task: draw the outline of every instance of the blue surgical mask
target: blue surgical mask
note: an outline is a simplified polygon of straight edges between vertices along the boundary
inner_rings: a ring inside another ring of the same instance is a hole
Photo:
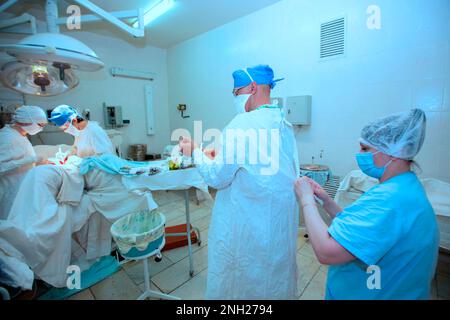
[[[373,156],[378,153],[380,152],[378,151],[375,153],[368,152],[360,153],[356,154],[356,159],[359,167],[362,171],[364,173],[369,176],[377,179],[381,179],[387,167],[391,164],[392,160],[388,162],[385,166],[381,167],[377,167],[375,164]]]

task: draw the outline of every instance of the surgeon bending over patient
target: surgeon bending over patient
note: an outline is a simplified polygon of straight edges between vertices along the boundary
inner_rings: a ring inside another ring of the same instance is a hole
[[[417,109],[406,112],[392,115],[374,122],[363,128],[360,141],[361,150],[356,156],[357,163],[362,171],[369,176],[378,179],[380,183],[366,192],[349,207],[342,209],[334,201],[318,184],[307,178],[300,178],[296,183],[296,192],[302,203],[302,208],[311,243],[316,255],[321,263],[330,265],[326,288],[326,299],[428,299],[430,295],[430,288],[437,261],[439,237],[435,214],[422,185],[415,173],[411,171],[412,159],[418,154],[424,141],[426,120],[424,111]],[[323,200],[323,206],[333,220],[330,227],[325,224],[318,212],[314,195]]]
[[[34,135],[42,131],[44,126],[48,123],[46,114],[42,109],[36,106],[22,106],[17,109],[13,118],[13,123],[0,129],[0,219],[7,219],[8,214],[22,180],[25,175],[34,165],[44,163],[44,161],[37,159],[36,153],[27,137],[29,135]]]
[[[80,113],[73,107],[66,105],[61,105],[52,110],[50,121],[52,122],[65,132],[70,134],[75,137],[74,144],[71,151],[68,155],[76,155],[82,158],[104,154],[113,154],[115,153],[113,145],[107,134],[100,126],[97,122],[85,120]]]

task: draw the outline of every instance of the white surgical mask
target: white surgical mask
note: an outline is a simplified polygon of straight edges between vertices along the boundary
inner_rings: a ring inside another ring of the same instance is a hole
[[[80,134],[80,130],[79,130],[74,126],[73,125],[71,121],[68,128],[64,130],[64,132],[70,134],[75,137],[78,137]]]
[[[243,95],[239,95],[234,98],[234,103],[237,114],[243,113],[247,112],[246,111],[245,107],[248,100],[252,95],[250,94],[241,94]]]
[[[252,95],[253,94],[243,94],[235,97],[234,101],[235,109],[237,113],[238,114],[243,113],[247,112],[246,111],[245,107],[248,100]],[[250,74],[247,69],[242,69],[248,76],[252,83],[254,80],[252,76]]]
[[[30,135],[34,135],[42,131],[44,129],[36,123],[33,123],[27,126],[22,126],[21,128]]]

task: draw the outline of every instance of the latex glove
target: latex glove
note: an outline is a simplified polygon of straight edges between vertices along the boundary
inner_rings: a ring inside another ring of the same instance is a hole
[[[179,144],[180,150],[183,154],[185,156],[191,157],[194,149],[198,148],[198,146],[192,139],[185,137],[180,137]]]
[[[322,187],[322,186],[315,181],[309,178],[310,177],[305,177],[308,182],[309,182],[313,189],[314,195],[324,203],[329,201],[332,200],[330,196],[328,194]]]
[[[295,183],[295,191],[297,196],[301,202],[302,206],[305,206],[311,204],[311,205],[315,205],[315,201],[313,188],[311,184],[309,182],[307,177],[300,177]]]
[[[55,154],[55,158],[59,160],[60,161],[64,161],[67,157],[70,152],[71,151],[66,152],[62,152],[61,147],[59,147],[59,151]]]
[[[212,160],[214,160],[214,159],[216,155],[216,151],[213,149],[206,149],[203,151],[206,156]]]

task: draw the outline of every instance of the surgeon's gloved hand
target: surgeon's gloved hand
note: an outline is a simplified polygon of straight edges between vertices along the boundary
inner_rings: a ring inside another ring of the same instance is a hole
[[[184,156],[191,157],[194,150],[194,149],[199,148],[197,144],[191,139],[186,137],[180,137],[179,144],[180,150]]]
[[[315,181],[307,177],[306,178],[308,182],[309,182],[313,189],[314,195],[324,203],[328,202],[329,201],[333,199],[328,195],[328,194],[322,187],[322,186]]]
[[[204,149],[203,151],[206,156],[212,160],[214,160],[216,155],[216,151],[213,149]]]
[[[307,177],[300,177],[295,183],[295,191],[297,196],[301,203],[302,207],[308,205],[315,205],[315,201],[313,188]]]
[[[63,152],[62,151],[60,147],[59,150],[55,155],[56,156],[54,157],[60,161],[62,161],[67,158],[67,157],[70,152],[71,151]]]

